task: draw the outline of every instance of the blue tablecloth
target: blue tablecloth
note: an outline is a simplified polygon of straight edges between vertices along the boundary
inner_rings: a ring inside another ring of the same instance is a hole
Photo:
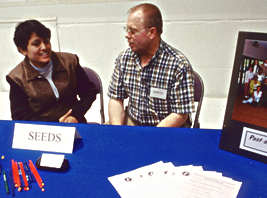
[[[120,198],[116,191],[107,179],[108,177],[135,169],[161,160],[165,162],[173,162],[176,166],[193,164],[203,166],[205,170],[211,170],[221,172],[226,176],[242,182],[242,186],[237,198],[267,198],[267,168],[266,164],[218,149],[219,141],[221,130],[190,129],[174,128],[136,127],[119,126],[74,124],[59,124],[66,126],[75,126],[82,137],[82,141],[76,142],[73,154],[65,154],[65,158],[69,160],[70,168],[67,172],[63,173],[44,171],[38,170],[45,183],[45,192],[41,192],[40,188],[36,184],[32,184],[31,190],[27,192],[15,192],[15,197],[37,197],[39,198],[46,197],[66,198],[70,197],[89,198]],[[0,121],[0,155],[4,155],[5,159],[0,161],[4,169],[9,169],[11,165],[11,159],[18,161],[26,161],[30,159],[35,162],[40,157],[43,152],[17,149],[12,149],[12,144],[14,125],[14,121]],[[0,197],[6,197],[3,181],[1,174],[0,181]],[[55,123],[40,123],[43,124],[51,124],[55,125]]]

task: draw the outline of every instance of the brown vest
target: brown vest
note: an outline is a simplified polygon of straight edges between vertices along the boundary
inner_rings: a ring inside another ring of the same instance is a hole
[[[48,81],[37,71],[31,66],[26,58],[9,73],[8,76],[23,89],[25,93],[28,97],[28,102],[32,111],[36,112],[42,119],[40,120],[47,121],[58,121],[58,119],[68,111],[77,100],[77,89],[76,72],[76,68],[78,64],[78,59],[75,55],[67,53],[57,53],[53,52],[52,55],[53,68],[52,77],[54,83],[59,93],[59,99],[56,98],[50,85]]]

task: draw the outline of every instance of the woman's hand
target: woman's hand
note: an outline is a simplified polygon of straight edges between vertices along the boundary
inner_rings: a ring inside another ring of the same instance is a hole
[[[75,117],[71,116],[72,110],[71,108],[68,112],[61,117],[59,118],[59,122],[70,123],[78,123],[78,121]]]

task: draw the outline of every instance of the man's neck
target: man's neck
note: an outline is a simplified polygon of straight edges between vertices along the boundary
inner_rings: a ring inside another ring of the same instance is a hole
[[[141,65],[143,67],[147,66],[153,57],[156,53],[159,48],[160,44],[160,39],[155,40],[153,43],[151,43],[150,49],[149,47],[144,53],[141,54],[143,55],[140,55]]]

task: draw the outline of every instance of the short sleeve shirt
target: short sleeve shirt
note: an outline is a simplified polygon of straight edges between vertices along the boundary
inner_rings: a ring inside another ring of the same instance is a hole
[[[115,67],[109,87],[108,92],[108,97],[116,99],[124,99],[129,98],[128,107],[128,115],[134,120],[143,125],[155,126],[162,120],[167,117],[170,113],[187,114],[194,112],[194,83],[192,67],[186,57],[179,51],[173,48],[162,40],[160,46],[156,53],[147,66],[142,67],[138,55],[129,48],[121,53],[117,58],[115,63]]]

